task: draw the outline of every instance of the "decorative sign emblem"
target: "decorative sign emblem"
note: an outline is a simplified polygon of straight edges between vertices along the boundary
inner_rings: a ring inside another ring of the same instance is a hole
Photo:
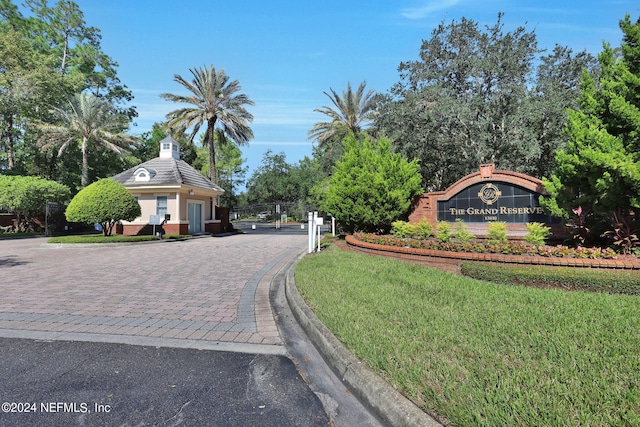
[[[488,183],[481,188],[478,195],[482,201],[488,205],[490,205],[497,201],[502,194],[500,190],[494,185],[490,183]]]

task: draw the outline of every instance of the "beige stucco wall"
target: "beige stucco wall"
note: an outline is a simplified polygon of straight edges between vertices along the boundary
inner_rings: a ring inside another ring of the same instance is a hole
[[[200,203],[203,207],[203,217],[204,223],[212,222],[212,217],[211,213],[212,209],[211,197],[207,195],[190,195],[188,191],[165,191],[159,190],[155,192],[144,192],[132,190],[132,196],[137,197],[141,208],[141,216],[131,222],[123,221],[123,224],[148,224],[150,216],[156,214],[157,196],[167,196],[167,213],[171,215],[171,220],[166,223],[171,224],[188,224],[188,213],[187,209],[188,203]]]

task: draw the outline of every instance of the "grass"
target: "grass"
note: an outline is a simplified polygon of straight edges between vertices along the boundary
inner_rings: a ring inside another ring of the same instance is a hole
[[[496,265],[479,262],[464,262],[461,266],[461,271],[463,275],[483,280],[489,280],[496,283],[520,285],[532,285],[542,287],[553,287],[571,290],[578,290],[624,294],[640,296],[640,273],[627,271],[611,271],[583,268],[568,268],[536,266],[535,268],[509,265]]]
[[[129,236],[117,235],[105,236],[101,234],[89,234],[87,235],[74,235],[53,237],[48,240],[48,243],[67,243],[71,244],[86,243],[113,243],[132,242],[153,241],[158,240],[158,238],[150,235],[136,236]],[[162,239],[181,239],[188,238],[191,236],[185,235],[164,235]]]
[[[453,425],[482,426],[640,425],[640,298],[630,296],[566,291],[494,284],[395,260],[342,251],[332,244],[324,252],[304,257],[295,269],[296,285],[321,320],[352,352],[424,410]]]

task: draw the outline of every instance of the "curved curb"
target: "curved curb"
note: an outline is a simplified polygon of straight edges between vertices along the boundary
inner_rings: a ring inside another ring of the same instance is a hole
[[[354,395],[374,413],[387,423],[393,426],[402,426],[413,427],[417,426],[434,427],[441,427],[441,424],[425,413],[366,366],[347,350],[306,304],[302,298],[295,284],[294,275],[295,266],[306,253],[302,253],[290,266],[286,273],[285,286],[286,299],[295,318],[331,368],[351,390]]]

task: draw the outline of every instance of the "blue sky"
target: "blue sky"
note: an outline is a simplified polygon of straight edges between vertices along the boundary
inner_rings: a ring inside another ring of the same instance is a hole
[[[465,17],[484,25],[495,24],[499,12],[504,12],[503,22],[507,31],[522,25],[536,33],[539,47],[551,50],[556,43],[596,54],[601,50],[603,40],[617,47],[622,37],[617,23],[628,12],[634,21],[640,13],[640,4],[633,0],[537,1],[505,0],[446,0],[372,1],[326,0],[322,2],[246,0],[227,1],[211,0],[75,0],[84,13],[87,24],[101,29],[103,51],[119,63],[118,75],[133,93],[139,116],[131,133],[139,134],[150,130],[153,123],[162,121],[166,113],[181,106],[159,98],[161,92],[186,93],[173,79],[174,74],[190,77],[189,69],[212,64],[240,82],[242,89],[257,105],[247,108],[254,116],[252,127],[255,137],[242,151],[250,170],[247,179],[260,163],[265,151],[284,152],[290,164],[312,154],[312,142],[307,139],[307,131],[325,116],[312,110],[331,103],[323,92],[332,88],[341,93],[350,81],[353,88],[366,80],[368,89],[385,93],[400,79],[397,69],[401,61],[417,60],[422,39],[429,39],[432,31],[443,20],[447,23]]]

